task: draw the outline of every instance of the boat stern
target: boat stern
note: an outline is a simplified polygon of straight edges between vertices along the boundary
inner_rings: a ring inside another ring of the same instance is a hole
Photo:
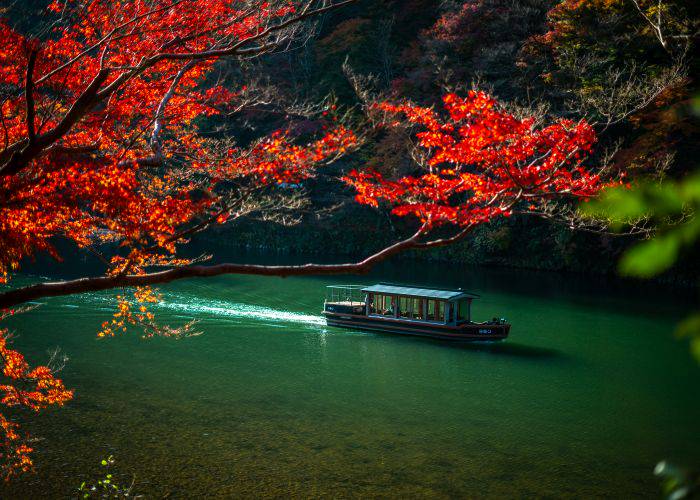
[[[510,331],[511,325],[503,320],[481,323],[469,323],[462,325],[461,332],[466,335],[472,338],[476,338],[480,340],[491,341],[502,340],[507,338]]]

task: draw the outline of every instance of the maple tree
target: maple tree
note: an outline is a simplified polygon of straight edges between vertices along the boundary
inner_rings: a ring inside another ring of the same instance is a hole
[[[34,38],[13,28],[6,19],[0,20],[0,264],[0,282],[5,282],[23,259],[43,250],[60,259],[52,241],[60,236],[98,255],[105,263],[107,276],[118,279],[157,265],[184,266],[192,261],[176,257],[176,246],[207,225],[249,213],[248,199],[272,185],[297,181],[311,175],[313,167],[355,144],[354,134],[342,126],[331,126],[316,140],[299,146],[284,129],[245,146],[214,140],[198,133],[198,119],[239,110],[249,102],[247,87],[231,89],[206,79],[219,59],[247,59],[305,39],[304,20],[351,2],[346,1],[194,1],[146,2],[130,0],[81,2],[69,0],[51,2],[45,15],[52,20],[48,32]],[[21,354],[8,348],[9,332],[2,328],[0,350],[4,369],[3,404],[38,410],[50,404],[61,404],[71,397],[47,366],[29,370]],[[136,322],[157,329],[144,305],[157,299],[151,288],[142,288],[134,295],[139,309],[132,312],[131,303],[120,296],[116,317],[100,333],[105,336]],[[12,421],[1,416],[5,447],[0,451],[6,471],[26,470],[31,466],[30,449]],[[120,247],[112,256],[103,255],[96,247],[109,242]],[[183,328],[165,331],[177,335],[187,331]],[[15,312],[4,304],[4,316]],[[31,383],[33,390],[19,389]]]
[[[186,335],[189,329],[159,329],[146,305],[159,299],[152,286],[183,278],[238,273],[278,276],[361,272],[402,250],[437,247],[458,241],[477,225],[521,211],[534,212],[556,197],[593,197],[605,182],[583,164],[596,139],[592,128],[584,121],[561,120],[539,127],[533,118],[518,118],[486,93],[470,91],[464,98],[451,93],[444,97],[445,114],[406,102],[373,104],[368,111],[385,127],[415,126],[422,154],[414,175],[389,180],[370,170],[354,170],[343,178],[363,204],[388,203],[396,216],[412,216],[419,220],[414,234],[356,263],[274,266],[227,263],[208,265],[181,257],[177,251],[196,231],[264,209],[248,201],[257,195],[272,195],[276,186],[300,182],[316,174],[317,168],[358,146],[359,138],[347,127],[331,120],[316,138],[301,144],[285,129],[242,146],[202,132],[202,119],[244,108],[251,98],[249,88],[230,88],[209,78],[222,58],[251,59],[304,39],[303,21],[353,1],[216,1],[174,0],[168,3],[130,0],[81,2],[67,0],[49,5],[57,20],[44,38],[31,38],[1,21],[0,120],[0,273],[6,281],[25,259],[43,250],[61,259],[52,242],[60,236],[99,256],[105,264],[105,275],[10,288],[0,292],[0,308],[5,316],[22,303],[46,297],[134,286],[133,300],[121,294],[117,314],[103,325],[100,336],[111,336],[133,323],[143,326],[147,334]],[[7,346],[8,331],[0,330],[0,351],[4,367],[3,404],[36,409],[70,400],[71,394],[48,366],[30,370],[22,355]],[[30,469],[30,449],[10,420],[0,416],[5,438],[2,458],[8,471]]]

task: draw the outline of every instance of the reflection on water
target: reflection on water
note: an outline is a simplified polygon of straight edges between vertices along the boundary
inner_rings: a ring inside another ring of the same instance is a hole
[[[164,302],[153,308],[160,322],[177,324],[196,318],[204,335],[195,338],[142,340],[131,334],[103,341],[94,338],[99,325],[113,313],[115,292],[44,300],[40,308],[12,319],[16,345],[34,362],[46,359],[46,350],[58,344],[71,358],[62,376],[76,391],[75,401],[25,424],[38,440],[37,473],[19,483],[0,485],[0,498],[67,497],[111,453],[117,460],[117,478],[128,484],[136,473],[135,491],[151,497],[391,496],[406,497],[656,497],[659,489],[651,470],[664,457],[688,464],[700,463],[697,433],[700,405],[694,389],[700,382],[699,371],[684,345],[669,334],[673,324],[686,313],[676,299],[655,297],[653,303],[633,288],[610,293],[606,287],[548,276],[432,265],[428,273],[425,267],[387,266],[364,278],[290,278],[230,277],[174,283],[162,289]],[[509,340],[494,344],[451,344],[425,339],[369,334],[326,327],[320,314],[325,285],[381,281],[460,286],[482,294],[473,309],[477,319],[504,315],[514,324]]]
[[[410,341],[423,342],[438,345],[443,349],[452,349],[475,352],[484,352],[496,356],[507,356],[537,359],[545,359],[564,358],[566,355],[554,349],[530,346],[507,340],[506,341],[492,342],[487,341],[466,343],[460,342],[449,343],[427,338],[411,338]]]

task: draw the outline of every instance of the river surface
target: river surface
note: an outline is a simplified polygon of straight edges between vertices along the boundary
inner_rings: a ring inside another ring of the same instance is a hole
[[[203,335],[181,340],[158,338],[143,341],[136,332],[101,341],[94,334],[115,308],[114,292],[48,299],[38,308],[5,322],[17,333],[13,343],[34,363],[47,361],[47,349],[58,345],[70,358],[61,375],[76,397],[66,407],[42,413],[24,426],[37,438],[36,473],[0,487],[0,497],[70,497],[82,481],[96,481],[104,470],[99,461],[112,454],[115,480],[150,498],[237,497],[561,497],[658,497],[660,489],[652,469],[661,458],[692,466],[700,465],[698,426],[700,422],[700,369],[688,354],[687,345],[672,336],[673,325],[688,311],[695,292],[672,293],[653,287],[585,281],[578,276],[404,262],[383,265],[364,278],[333,277],[275,278],[236,276],[178,282],[161,288],[164,301],[152,309],[162,323],[178,324],[196,317]],[[433,341],[374,334],[326,327],[320,313],[325,285],[382,281],[465,288],[483,296],[473,304],[474,319],[505,317],[513,324],[510,338],[501,344],[456,346]]]

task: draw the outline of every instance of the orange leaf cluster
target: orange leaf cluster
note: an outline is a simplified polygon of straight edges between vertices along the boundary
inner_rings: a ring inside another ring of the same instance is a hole
[[[425,152],[425,165],[421,174],[389,180],[374,172],[352,172],[344,180],[356,189],[358,202],[377,206],[381,200],[393,206],[393,213],[400,216],[413,215],[432,226],[449,223],[465,226],[486,222],[499,215],[510,215],[518,203],[525,202],[529,205],[564,195],[586,198],[595,195],[602,186],[599,176],[583,167],[583,159],[591,150],[596,138],[592,127],[584,121],[559,120],[542,128],[536,127],[533,118],[518,118],[504,109],[495,99],[483,92],[470,91],[465,98],[451,93],[443,97],[445,117],[433,109],[406,103],[400,104],[380,103],[375,107],[391,116],[404,116],[409,123],[420,128],[416,135],[419,147]],[[401,123],[393,120],[392,127]]]
[[[156,303],[161,300],[159,296],[150,286],[137,288],[133,294],[134,298],[133,304],[123,295],[117,295],[118,306],[112,320],[103,322],[101,329],[97,335],[100,338],[111,337],[115,336],[118,331],[126,332],[128,325],[136,325],[154,321],[154,317],[153,313],[149,312],[146,303]],[[134,304],[139,304],[137,312],[134,312]]]
[[[30,367],[22,354],[8,347],[8,330],[0,328],[0,360],[2,364],[2,382],[0,386],[1,403],[6,406],[22,408],[37,411],[52,405],[61,405],[73,398],[73,391],[66,389],[62,381],[56,377],[52,370],[46,366]],[[0,465],[8,477],[20,471],[25,472],[31,470],[33,464],[30,454],[33,450],[19,434],[17,425],[0,413]]]
[[[127,331],[129,325],[138,326],[143,330],[142,338],[151,338],[156,336],[173,338],[177,339],[199,335],[201,332],[195,332],[192,327],[196,324],[194,320],[177,327],[156,324],[155,315],[148,310],[148,304],[161,302],[161,296],[151,286],[137,287],[133,293],[133,299],[123,295],[117,295],[117,310],[111,320],[103,322],[101,329],[97,334],[98,338],[113,337],[119,333]]]
[[[279,184],[287,183],[292,184],[298,183],[312,176],[316,167],[342,154],[357,144],[357,137],[351,130],[339,125],[328,131],[319,139],[305,145],[294,144],[287,133],[278,131],[247,150],[230,149],[226,158],[208,167],[216,178],[229,179],[250,176],[264,184],[270,183]]]
[[[206,81],[219,57],[215,51],[238,46],[295,14],[297,1],[251,2],[212,0],[203,8],[200,0],[176,0],[166,3],[125,0],[95,0],[87,6],[75,0],[55,2],[49,6],[64,18],[48,39],[39,43],[15,31],[5,20],[0,19],[0,85],[12,90],[0,105],[0,281],[25,258],[43,250],[57,256],[51,241],[57,236],[65,237],[84,247],[106,242],[118,242],[129,249],[174,254],[179,229],[196,218],[227,219],[213,208],[218,201],[214,193],[221,181],[249,177],[258,182],[295,183],[311,175],[314,166],[345,151],[355,140],[354,135],[342,126],[328,132],[320,139],[305,146],[295,145],[287,134],[277,133],[256,143],[251,149],[234,149],[224,160],[207,148],[207,141],[198,134],[198,118],[224,112],[248,90],[234,91]],[[1,166],[27,149],[32,141],[42,147],[19,172],[4,176]],[[24,85],[32,52],[36,55],[31,77],[34,116],[29,124],[28,103]],[[188,164],[188,173],[167,173],[164,163]],[[92,86],[97,85],[93,104],[72,116],[82,105]],[[213,55],[188,59],[193,54],[209,54]]]

